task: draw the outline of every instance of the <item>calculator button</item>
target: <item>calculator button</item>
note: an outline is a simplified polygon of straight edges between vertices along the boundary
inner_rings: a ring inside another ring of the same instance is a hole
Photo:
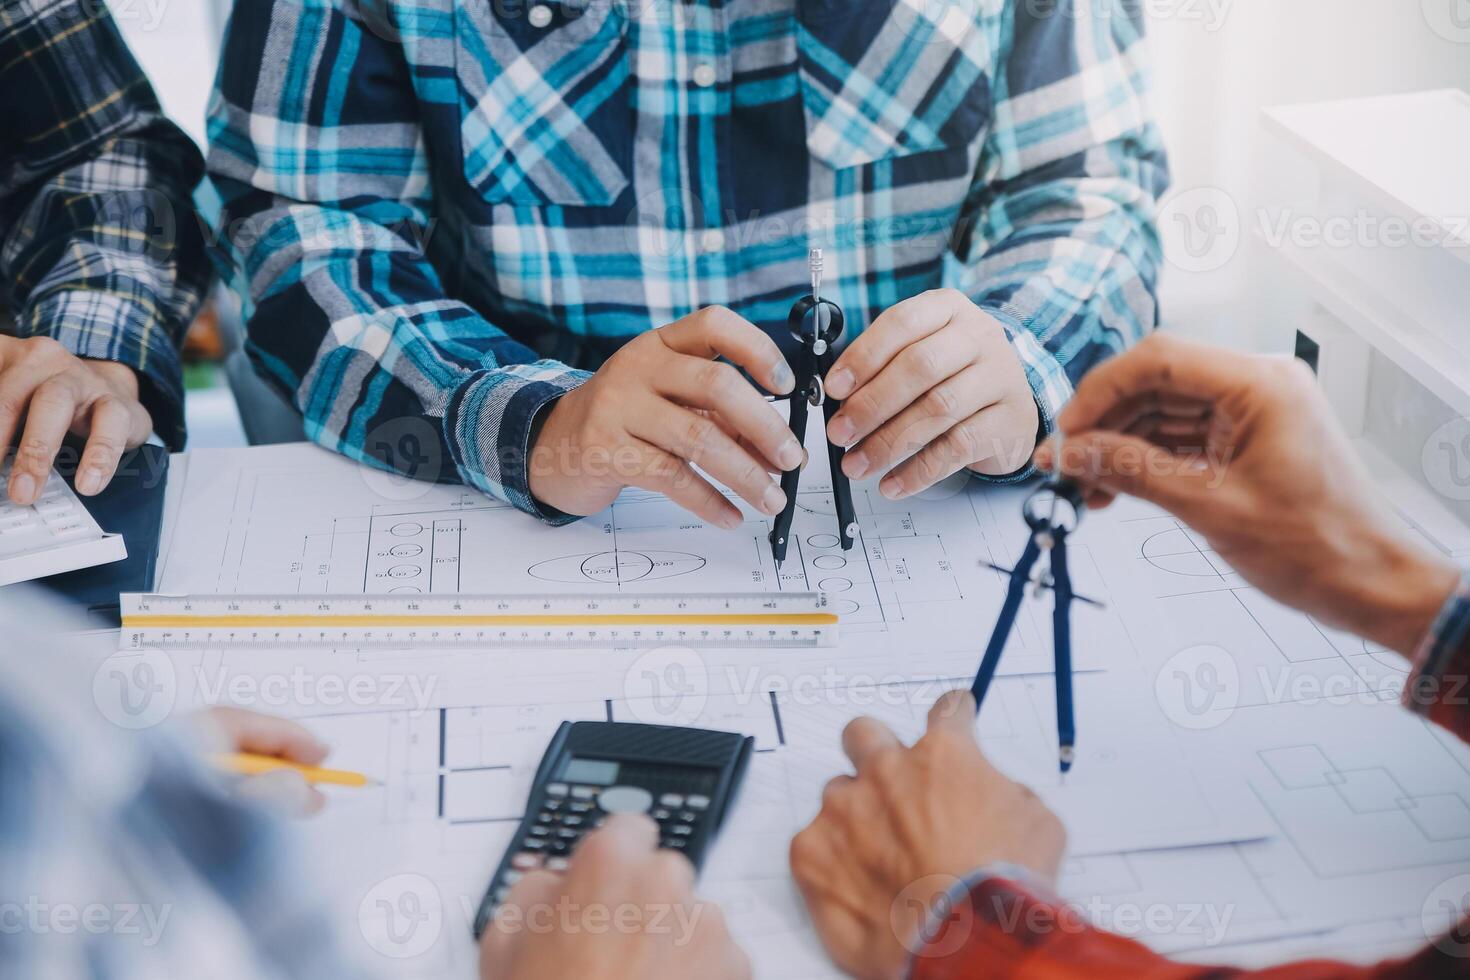
[[[610,814],[627,813],[646,813],[653,802],[653,796],[646,790],[638,787],[618,785],[604,790],[599,797],[599,805],[602,810]]]
[[[558,840],[551,843],[549,850],[550,854],[559,856],[568,854],[570,851],[570,846],[566,841]]]
[[[560,840],[567,841],[575,840],[581,836],[579,831],[563,828],[557,831],[556,835]]]
[[[521,842],[521,847],[530,851],[539,851],[543,849],[547,846],[547,842],[536,838],[528,838]]]
[[[562,820],[562,824],[567,827],[574,827],[581,826],[584,821],[584,817],[573,815],[566,815]]]
[[[568,809],[571,813],[578,814],[586,814],[591,812],[594,808],[593,803],[583,802],[575,802],[568,805]]]
[[[537,822],[544,825],[554,823],[556,819],[552,813],[543,811],[537,817]]]
[[[564,800],[559,799],[550,799],[545,802],[543,808],[545,811],[554,812],[561,810],[566,805]]]
[[[697,818],[697,814],[691,811],[683,811],[679,816],[679,820],[686,823],[693,823]]]
[[[513,856],[511,862],[511,868],[520,871],[533,870],[541,866],[543,859],[541,854],[526,852],[521,852]]]
[[[707,796],[701,795],[689,795],[685,801],[686,805],[691,809],[698,810],[706,810],[710,805],[711,801]]]
[[[661,806],[673,809],[682,807],[684,804],[684,796],[677,794],[665,794],[658,799]]]
[[[511,886],[518,882],[522,877],[522,872],[508,869],[501,877],[501,882],[507,886]]]
[[[676,824],[669,829],[672,834],[683,836],[687,836],[693,834],[693,828],[685,824]]]
[[[669,809],[659,808],[652,811],[652,817],[657,821],[661,822],[669,819],[672,815]]]
[[[594,788],[585,786],[576,786],[571,789],[572,798],[579,800],[590,800],[594,799],[596,794]]]
[[[683,838],[669,838],[662,842],[663,846],[676,849],[686,849],[687,843]]]
[[[530,834],[536,837],[541,838],[548,837],[551,832],[550,828],[539,824],[530,828]]]
[[[555,872],[565,871],[568,867],[569,863],[567,859],[563,857],[552,857],[547,859],[545,867],[548,870]]]
[[[545,788],[546,795],[554,797],[565,797],[568,793],[568,788],[566,784],[560,783],[548,783]]]

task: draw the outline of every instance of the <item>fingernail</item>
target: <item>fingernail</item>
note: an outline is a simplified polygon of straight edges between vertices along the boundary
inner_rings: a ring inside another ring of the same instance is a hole
[[[93,495],[101,490],[103,482],[103,471],[98,468],[88,468],[81,473],[76,482],[77,491],[84,495]]]
[[[860,450],[846,455],[843,468],[850,479],[861,479],[867,474],[870,465],[866,454]]]
[[[850,370],[844,367],[832,371],[825,380],[826,389],[833,397],[841,399],[847,397],[855,381],[854,376]]]
[[[779,452],[777,462],[782,471],[789,471],[802,465],[804,458],[804,452],[802,447],[794,438],[785,443]]]
[[[774,394],[787,394],[795,388],[795,378],[793,372],[786,362],[781,361],[772,372],[772,382],[775,387]]]
[[[776,515],[782,512],[786,504],[786,496],[779,486],[772,484],[764,492],[761,503],[762,510],[769,515]]]
[[[845,447],[849,445],[855,433],[854,426],[847,417],[839,415],[829,425],[829,437],[832,442]],[[841,397],[834,394],[834,397]]]
[[[36,484],[34,479],[28,474],[22,472],[15,475],[11,481],[10,492],[11,499],[20,505],[28,505],[33,502]]]
[[[718,519],[717,523],[723,528],[727,530],[734,530],[740,527],[743,522],[741,515],[737,513],[725,513]]]
[[[880,492],[883,497],[890,500],[899,500],[903,492],[901,483],[897,478],[889,477],[880,483]]]

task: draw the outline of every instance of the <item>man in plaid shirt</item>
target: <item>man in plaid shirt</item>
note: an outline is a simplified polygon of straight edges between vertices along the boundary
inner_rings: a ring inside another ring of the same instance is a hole
[[[991,479],[1017,478],[1079,376],[1154,327],[1158,243],[1150,222],[1165,181],[1165,159],[1145,102],[1147,75],[1139,5],[1099,0],[736,0],[732,2],[263,0],[235,6],[212,112],[209,171],[223,198],[223,263],[244,303],[256,365],[301,408],[309,436],[356,459],[422,476],[463,481],[554,523],[600,510],[627,484],[664,492],[706,521],[733,528],[741,512],[690,467],[694,463],[768,516],[785,502],[770,473],[801,465],[802,448],[738,368],[775,395],[793,390],[785,316],[806,287],[809,247],[826,251],[825,295],[840,302],[858,333],[825,380],[846,406],[828,427],[852,478],[884,475],[882,493],[903,498],[964,467]]]
[[[0,450],[20,442],[7,492],[17,504],[34,502],[67,433],[87,439],[75,481],[81,494],[96,494],[110,481],[123,451],[141,443],[155,430],[175,450],[184,444],[183,393],[178,346],[208,287],[209,268],[190,196],[203,174],[203,159],[188,138],[166,118],[104,4],[67,0],[0,0]]]

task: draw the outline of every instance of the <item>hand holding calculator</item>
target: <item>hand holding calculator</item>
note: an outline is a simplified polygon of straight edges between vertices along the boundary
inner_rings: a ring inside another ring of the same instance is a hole
[[[128,556],[122,536],[105,533],[62,477],[53,471],[34,505],[22,506],[11,501],[5,491],[12,464],[8,459],[0,463],[0,586],[122,560]]]
[[[733,802],[754,746],[754,738],[736,734],[696,729],[609,722],[564,722],[553,738],[538,769],[528,802],[527,812],[492,879],[476,918],[474,932],[478,939],[510,889],[527,872],[539,869],[565,871],[571,854],[585,835],[615,813],[647,813],[659,826],[660,846],[684,853],[697,869]]]

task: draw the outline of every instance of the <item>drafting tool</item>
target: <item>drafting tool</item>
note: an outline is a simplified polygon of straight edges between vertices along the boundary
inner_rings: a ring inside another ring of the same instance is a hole
[[[532,594],[495,596],[399,594],[367,595],[179,595],[127,594],[122,597],[123,648],[340,647],[416,648],[421,647],[584,647],[674,645],[709,647],[824,647],[836,644],[838,619],[824,595],[808,592],[706,594]]]
[[[379,783],[361,773],[299,764],[278,757],[241,752],[214,755],[210,757],[211,763],[218,768],[240,775],[249,776],[260,775],[281,770],[292,770],[298,772],[311,785],[325,784],[352,787],[365,787]]]
[[[994,676],[1004,647],[1014,627],[1019,607],[1028,586],[1032,588],[1034,599],[1049,590],[1054,600],[1053,617],[1056,697],[1060,771],[1066,774],[1075,760],[1075,724],[1073,707],[1070,606],[1074,597],[1067,562],[1066,539],[1076,529],[1085,507],[1079,485],[1053,474],[1023,504],[1023,515],[1031,533],[1019,562],[1010,571],[1007,595],[971,690],[979,711]],[[1045,567],[1039,563],[1043,552],[1048,557]]]
[[[804,443],[810,407],[822,407],[824,415],[824,427],[839,410],[842,402],[827,395],[823,380],[836,359],[836,347],[844,333],[844,313],[836,303],[820,297],[823,268],[822,249],[812,249],[809,258],[812,292],[798,300],[788,316],[788,329],[801,346],[793,367],[797,382],[792,393],[789,426],[799,443]],[[841,549],[845,551],[853,547],[858,531],[850,484],[841,467],[846,448],[827,441],[834,506]],[[786,506],[776,519],[769,537],[778,571],[785,558],[796,507],[801,470],[800,466],[782,474],[781,485],[786,497]]]
[[[541,868],[562,872],[584,836],[613,814],[647,814],[658,826],[660,847],[683,853],[697,869],[734,801],[755,748],[755,738],[730,732],[621,722],[563,722],[550,742],[536,773],[525,815],[483,899],[473,927],[477,939],[509,891],[524,874]]]

